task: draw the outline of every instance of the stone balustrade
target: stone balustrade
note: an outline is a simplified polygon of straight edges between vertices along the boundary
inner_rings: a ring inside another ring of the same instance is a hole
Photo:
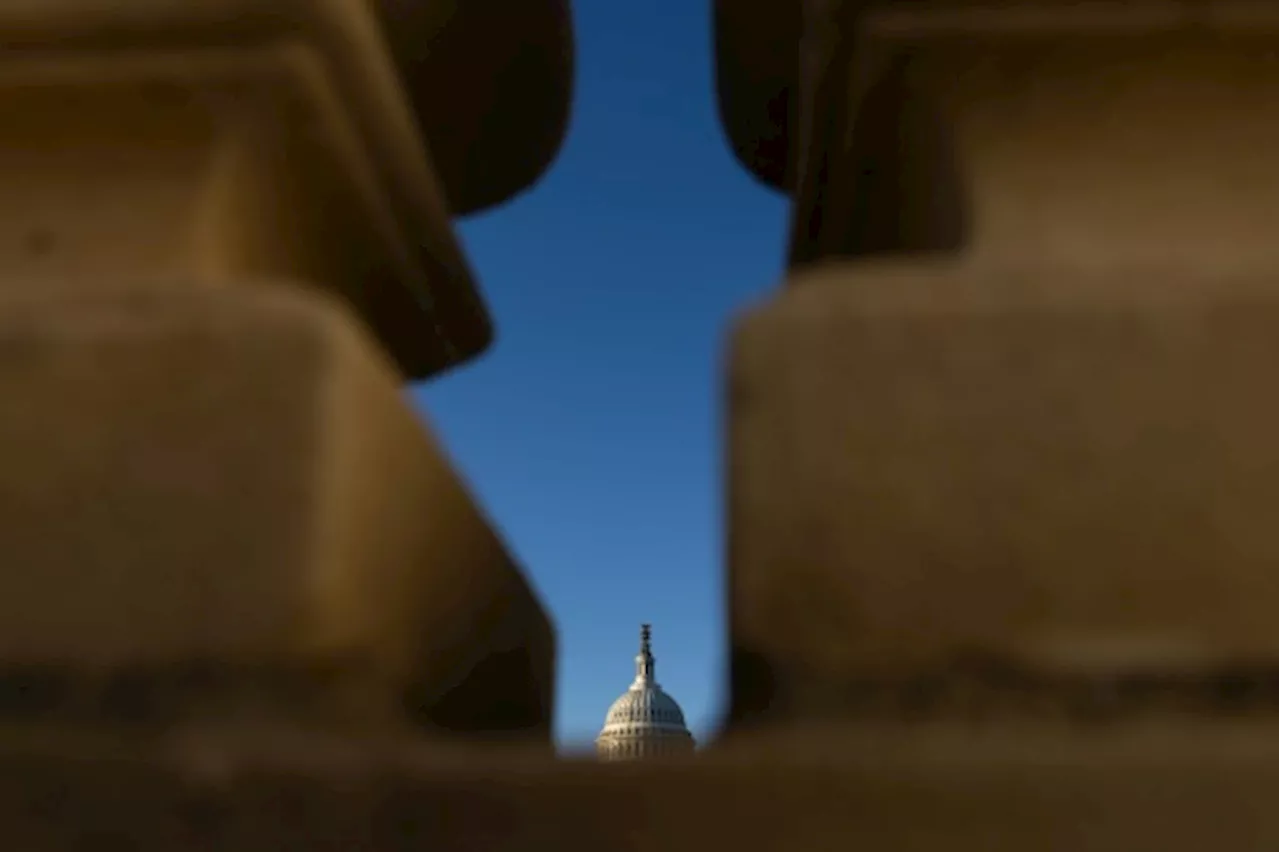
[[[0,716],[0,823],[13,848],[428,849],[626,848],[1096,850],[1263,849],[1274,843],[1275,573],[1271,355],[1273,348],[1275,7],[1253,2],[715,2],[717,91],[726,135],[743,166],[793,200],[788,286],[740,318],[729,337],[727,491],[731,693],[722,737],[693,759],[604,765],[550,759],[555,643],[551,618],[400,389],[483,351],[493,332],[450,218],[497,204],[531,184],[555,155],[567,122],[574,53],[567,6],[556,0],[191,0],[0,2],[0,393],[10,402],[0,422]]]

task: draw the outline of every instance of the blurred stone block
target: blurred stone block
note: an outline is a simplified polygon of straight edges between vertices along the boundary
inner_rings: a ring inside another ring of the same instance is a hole
[[[948,122],[948,135],[965,180],[970,253],[975,262],[1019,262],[1106,270],[1112,264],[1153,264],[1239,272],[1277,264],[1277,204],[1269,189],[1280,177],[1276,162],[1264,153],[1274,141],[1277,112],[1276,6],[1230,3],[1223,6],[1256,10],[1254,18],[1214,17],[1212,2],[1199,17],[1172,4],[1135,4],[1078,4],[1079,9],[1034,4],[1026,10],[965,8],[965,4],[936,3],[937,11],[906,3],[869,18],[867,42],[886,54],[908,56],[901,71],[906,88],[929,98]],[[1170,285],[1216,285],[1211,275],[1169,279]],[[1125,285],[1118,275],[1111,286]]]
[[[8,282],[75,281],[90,289],[102,281],[228,282],[257,277],[307,281],[344,295],[410,377],[423,377],[481,351],[492,337],[487,314],[451,229],[447,204],[371,4],[357,0],[203,0],[199,2],[66,0],[58,3],[0,3],[0,178],[6,197],[0,212],[0,278]]]
[[[1216,849],[1249,852],[1275,847],[1275,727],[1270,721],[1253,726],[1197,726],[1083,733],[1045,730],[969,732],[946,728],[908,737],[887,729],[850,736],[824,731],[708,753],[693,761],[609,764],[540,761],[482,752],[445,752],[408,743],[350,744],[309,737],[159,743],[142,752],[78,738],[49,742],[9,735],[0,743],[0,822],[17,849],[63,850],[114,843],[141,851],[196,847],[213,850],[345,849],[390,850],[563,849],[590,848],[691,852],[724,846],[754,852],[841,852],[853,848],[913,850],[1159,852]]]
[[[402,396],[397,373],[344,310],[319,295],[260,281],[210,289],[177,282],[155,286],[48,289],[14,286],[0,300],[0,397],[8,401],[0,425],[0,551],[0,672],[39,718],[227,716],[239,703],[270,705],[363,727],[412,722],[459,731],[515,732],[547,738],[552,709],[554,636],[536,598],[432,437]],[[125,692],[123,709],[112,703],[113,690]]]
[[[810,25],[807,47],[802,44],[800,3],[720,0],[716,5],[718,87],[722,122],[739,161],[763,181],[796,196],[792,262],[966,248],[978,261],[1051,263],[1103,269],[1110,263],[1216,263],[1239,270],[1276,262],[1276,162],[1270,159],[1276,121],[1276,5],[1255,0],[1072,3],[1053,0],[995,3],[943,0],[875,3],[842,0],[805,7],[828,14]],[[813,82],[811,115],[799,117],[799,68],[825,69]]]
[[[454,215],[473,213],[503,202],[533,184],[545,172],[560,149],[569,125],[575,64],[572,16],[567,0],[373,0],[386,37],[429,146]]]
[[[735,720],[839,713],[860,679],[929,673],[967,654],[1084,676],[1132,669],[1196,676],[1233,661],[1266,664],[1274,689],[1277,579],[1275,402],[1276,296],[1273,271],[1242,276],[1166,266],[1117,267],[1107,273],[1043,268],[867,264],[815,268],[798,287],[746,316],[733,339],[729,409],[729,579]]]
[[[859,64],[848,71],[861,76],[876,70],[879,62],[907,43],[918,57],[950,42],[948,56],[986,64],[991,51],[1030,38],[1042,46],[1051,43],[1083,39],[1088,47],[1075,61],[1077,68],[1089,66],[1096,57],[1086,53],[1108,45],[1138,59],[1171,35],[1206,46],[1244,39],[1264,42],[1276,33],[1277,8],[1264,0],[1099,0],[1087,4],[1063,0],[1012,0],[998,3],[967,0],[891,0],[874,4],[865,0],[831,0],[813,7],[815,11],[840,13]],[[787,173],[798,151],[791,145],[798,128],[789,125],[797,107],[803,31],[803,5],[790,0],[713,0],[717,102],[729,144],[742,166],[767,185],[789,192],[794,174]],[[1044,94],[1024,81],[1006,80],[1007,92],[1015,92],[1022,81],[1023,95]],[[1068,57],[1046,57],[1049,66],[1061,67]],[[1112,69],[1131,74],[1140,61],[1131,61],[1127,71],[1114,64]],[[965,88],[964,81],[943,81],[944,85]],[[1129,97],[1125,92],[1110,92],[1109,97]],[[1094,74],[1109,70],[1093,66]]]

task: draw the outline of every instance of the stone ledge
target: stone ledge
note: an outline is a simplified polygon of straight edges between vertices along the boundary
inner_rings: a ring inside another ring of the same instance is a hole
[[[1111,33],[1150,35],[1166,31],[1223,32],[1276,28],[1278,12],[1273,5],[1257,0],[1155,0],[1087,0],[1025,0],[1018,2],[983,0],[917,0],[913,2],[888,3],[867,13],[862,25],[865,31],[877,37],[893,34],[924,36],[933,33],[957,37],[1049,33],[1062,35]]]
[[[84,0],[0,5],[0,99],[7,113],[23,118],[0,126],[0,171],[13,201],[0,217],[0,246],[23,246],[30,231],[39,234],[43,252],[0,251],[0,274],[17,279],[109,276],[231,280],[252,277],[304,279],[345,295],[410,377],[423,378],[481,352],[493,337],[490,320],[452,230],[448,206],[370,4],[353,0],[124,0],[109,4]]]
[[[14,402],[0,421],[0,533],[7,567],[0,574],[0,662],[29,670],[66,669],[92,695],[95,678],[133,683],[133,702],[162,701],[177,671],[179,683],[221,682],[217,673],[290,671],[311,690],[294,706],[319,704],[358,727],[409,722],[455,730],[514,731],[549,737],[555,649],[552,629],[531,589],[404,395],[391,365],[339,305],[303,290],[261,282],[221,289],[187,287],[29,292],[0,300],[0,395]],[[231,677],[254,697],[253,678]]]
[[[728,569],[736,720],[782,707],[800,719],[809,709],[801,696],[828,694],[859,678],[933,669],[960,653],[1013,658],[1058,671],[1122,672],[1133,667],[1202,672],[1233,661],[1274,659],[1276,574],[1274,401],[1275,293],[1272,274],[1230,276],[1136,266],[1108,272],[886,263],[837,266],[818,271],[744,319],[734,339],[730,401]]]
[[[954,849],[1011,852],[1028,850],[1263,850],[1275,846],[1275,727],[1267,722],[1250,725],[1147,726],[1102,735],[1052,727],[1009,729],[978,736],[950,726],[906,736],[889,728],[814,730],[740,741],[686,760],[599,765],[587,762],[553,762],[491,750],[448,749],[410,742],[355,743],[304,735],[206,735],[140,747],[63,734],[40,738],[7,729],[0,739],[0,821],[19,848],[68,849],[113,841],[137,850],[185,848],[256,850],[331,848],[385,850],[624,848],[638,850],[702,850],[724,846],[741,850]]]

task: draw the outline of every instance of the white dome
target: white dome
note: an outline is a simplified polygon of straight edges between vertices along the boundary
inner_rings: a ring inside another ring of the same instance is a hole
[[[682,711],[677,703],[656,684],[645,686],[633,686],[613,703],[606,717],[604,731],[621,727],[637,725],[681,731],[687,731]]]
[[[685,724],[683,712],[675,700],[661,689],[654,679],[655,661],[650,649],[650,625],[643,625],[641,631],[641,648],[636,660],[636,678],[625,693],[612,704],[606,716],[605,724],[596,740],[598,756],[607,760],[632,759],[693,752],[694,741]]]

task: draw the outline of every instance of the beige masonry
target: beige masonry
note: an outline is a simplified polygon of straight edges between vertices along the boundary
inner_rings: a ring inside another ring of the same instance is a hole
[[[556,644],[550,619],[437,443],[403,399],[403,379],[431,376],[485,348],[490,324],[448,220],[510,199],[543,172],[564,136],[573,66],[572,25],[560,0],[115,0],[0,2],[0,790],[0,827],[14,849],[507,849],[574,848],[800,850],[1258,850],[1274,848],[1276,668],[1273,449],[1275,6],[1256,2],[714,2],[717,94],[730,149],[756,178],[795,195],[789,288],[745,314],[733,331],[727,390],[729,705],[723,734],[693,758],[609,765],[548,759]],[[832,13],[816,29],[801,7]]]
[[[793,9],[724,2],[718,4],[721,108],[735,153],[763,181],[793,189],[795,216],[786,291],[748,310],[732,332],[728,389],[728,598],[733,649],[727,753],[755,736],[793,744],[815,737],[832,763],[860,767],[867,758],[844,737],[906,737],[939,760],[957,742],[976,749],[966,779],[929,775],[973,821],[946,845],[998,849],[994,836],[1037,808],[1025,804],[988,816],[971,779],[1008,768],[1003,742],[1036,763],[1018,774],[1042,806],[1038,844],[1144,849],[1174,808],[1144,815],[1149,791],[1107,782],[1132,770],[1133,748],[1153,743],[1172,783],[1199,785],[1208,759],[1232,777],[1229,796],[1205,788],[1188,799],[1177,819],[1221,826],[1244,797],[1260,803],[1275,791],[1248,754],[1273,753],[1276,698],[1275,391],[1276,305],[1276,9],[1265,4],[881,4],[825,4],[832,17],[806,31],[789,85],[771,74],[787,35],[803,28]],[[1080,781],[1099,795],[1082,814],[1055,753],[1097,754]],[[876,846],[896,846],[913,833],[907,816],[854,835]],[[1275,831],[1261,822],[1226,843],[1236,849],[1269,848]],[[1199,849],[1209,835],[1187,825],[1164,848]],[[783,86],[795,123],[769,126]],[[1069,813],[1082,834],[1048,827]],[[1240,733],[1253,745],[1238,752],[1226,742]],[[827,65],[803,61],[824,49]],[[940,819],[940,803],[918,813]]]
[[[479,352],[490,338],[489,320],[451,231],[449,212],[422,138],[367,4],[356,0],[261,2],[257,0],[127,0],[107,6],[85,2],[0,4],[0,173],[9,201],[0,217],[0,272],[12,280],[97,281],[103,279],[220,285],[257,277],[303,280],[343,295],[410,376],[422,377]]]
[[[478,353],[490,340],[489,319],[452,233],[451,206],[478,209],[517,192],[535,177],[527,168],[562,131],[568,93],[531,74],[522,110],[541,122],[526,152],[513,136],[502,183],[454,179],[445,198],[428,147],[430,128],[451,118],[419,114],[442,83],[384,45],[384,10],[358,0],[0,3],[0,395],[8,401],[0,424],[0,544],[7,567],[0,577],[0,653],[21,721],[157,732],[178,725],[224,726],[241,717],[358,734],[485,735],[548,745],[553,711],[555,633],[535,594],[404,394],[404,379],[434,374]],[[507,63],[496,42],[468,53],[465,68]],[[569,29],[546,22],[534,30],[562,39],[530,48],[561,54]],[[454,116],[453,132],[471,133],[475,116]],[[535,4],[547,20],[564,14],[556,4]]]

